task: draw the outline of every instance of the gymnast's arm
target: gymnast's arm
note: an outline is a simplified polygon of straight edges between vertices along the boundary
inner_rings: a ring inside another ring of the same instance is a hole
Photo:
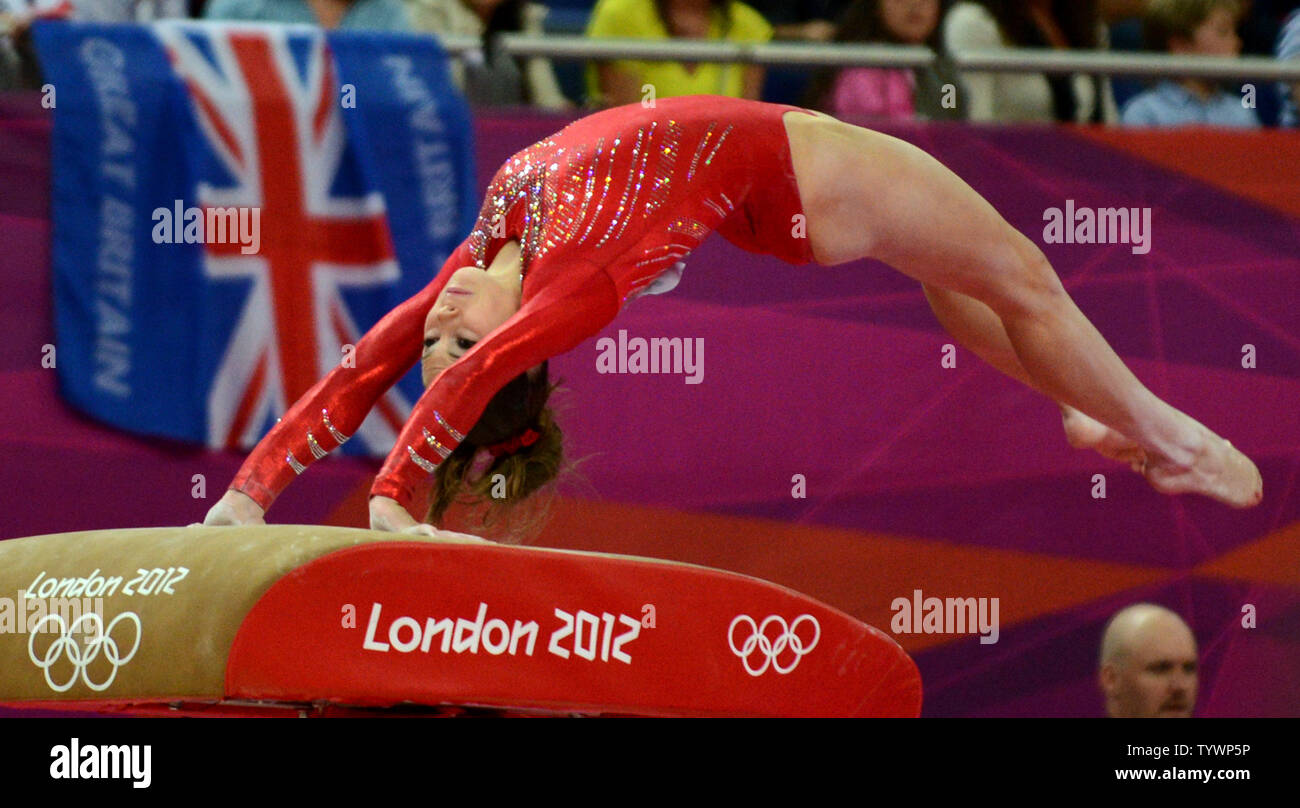
[[[592,262],[561,257],[562,268],[549,272],[541,287],[512,317],[438,375],[419,401],[371,489],[371,525],[373,529],[402,530],[418,527],[426,509],[418,500],[417,490],[441,461],[455,449],[477,421],[494,395],[511,380],[553,356],[572,350],[612,321],[619,310],[618,292],[612,280],[602,268]],[[541,266],[532,271],[540,276]]]
[[[305,467],[342,443],[355,432],[377,400],[415,364],[420,354],[424,319],[444,285],[459,268],[474,264],[466,240],[448,257],[439,273],[428,286],[393,310],[368,331],[356,346],[354,367],[336,367],[301,397],[254,449],[240,469],[225,495],[207,514],[205,525],[262,524],[262,516],[277,496]]]

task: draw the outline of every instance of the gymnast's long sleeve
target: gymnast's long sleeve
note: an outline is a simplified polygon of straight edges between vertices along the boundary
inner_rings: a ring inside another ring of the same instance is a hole
[[[391,497],[419,519],[416,488],[463,441],[494,395],[512,379],[546,359],[572,349],[610,323],[627,299],[669,290],[680,276],[682,261],[714,230],[737,246],[798,264],[813,261],[782,115],[799,108],[711,96],[662,99],[651,108],[636,103],[592,114],[515,154],[500,167],[489,184],[476,226],[428,287],[380,321],[358,344],[355,368],[336,368],[299,400],[253,452],[231,485],[266,509],[293,477],[359,427],[369,409],[420,357],[425,317],[453,272],[462,267],[489,268],[502,244],[518,241],[524,275],[520,310],[438,375],[419,400],[371,489],[371,495]]]
[[[479,418],[493,396],[512,379],[549,358],[568,351],[595,334],[615,318],[621,302],[611,277],[595,263],[569,258],[559,265],[536,266],[527,280],[538,280],[538,291],[525,299],[522,306],[509,320],[440,373],[418,401],[407,424],[375,480],[370,494],[395,499],[418,521],[424,515],[416,496],[419,482],[456,448]]]
[[[385,316],[357,342],[354,367],[337,366],[303,395],[253,450],[229,487],[248,495],[265,511],[284,488],[309,464],[336,448],[356,431],[378,399],[420,359],[424,319],[436,298],[457,268],[474,264],[466,241],[445,260],[443,267],[431,283]]]

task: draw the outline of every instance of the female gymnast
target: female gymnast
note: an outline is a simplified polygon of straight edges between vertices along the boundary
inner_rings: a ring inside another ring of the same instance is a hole
[[[1069,443],[1129,464],[1162,493],[1198,492],[1239,508],[1261,500],[1263,483],[1254,464],[1225,440],[1155,396],[1134,376],[1070,299],[1043,253],[964,182],[925,152],[903,141],[796,107],[712,96],[689,96],[613,108],[583,118],[513,156],[495,173],[475,227],[426,288],[383,318],[356,346],[355,367],[337,367],[305,394],[253,451],[204,524],[258,524],[278,493],[309,464],[348,439],[380,396],[419,359],[426,388],[370,489],[371,528],[432,535],[447,506],[465,491],[486,495],[494,474],[505,475],[508,504],[523,499],[557,474],[561,436],[548,409],[547,359],[575,347],[604,328],[629,299],[675,286],[682,260],[714,230],[742,249],[776,256],[795,264],[878,259],[919,281],[940,323],[959,341],[996,368],[1058,402]],[[432,474],[428,507],[419,502]]]

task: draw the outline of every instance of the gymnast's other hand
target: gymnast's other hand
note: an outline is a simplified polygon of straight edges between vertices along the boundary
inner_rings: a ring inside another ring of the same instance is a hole
[[[202,524],[206,526],[265,525],[263,509],[247,495],[235,490],[227,490],[223,496],[208,512]]]
[[[397,501],[387,497],[375,496],[369,499],[370,529],[391,532],[402,532],[432,536],[438,532],[432,525],[416,522],[405,509]]]
[[[493,543],[485,539],[467,534],[440,530],[429,524],[416,522],[397,501],[386,497],[376,496],[369,499],[370,523],[371,530],[405,533],[450,539],[472,543]]]

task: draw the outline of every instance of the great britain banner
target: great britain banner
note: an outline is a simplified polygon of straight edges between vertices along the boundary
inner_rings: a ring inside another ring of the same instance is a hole
[[[229,448],[250,448],[291,404],[329,370],[346,361],[359,337],[389,310],[427,284],[470,227],[477,210],[471,128],[467,105],[449,80],[446,54],[431,36],[325,31],[313,27],[166,22],[143,26],[49,22],[34,29],[53,120],[52,255],[60,390],[69,402],[92,417],[134,432]],[[381,401],[349,446],[356,452],[385,455],[420,392],[418,375],[412,372]]]

